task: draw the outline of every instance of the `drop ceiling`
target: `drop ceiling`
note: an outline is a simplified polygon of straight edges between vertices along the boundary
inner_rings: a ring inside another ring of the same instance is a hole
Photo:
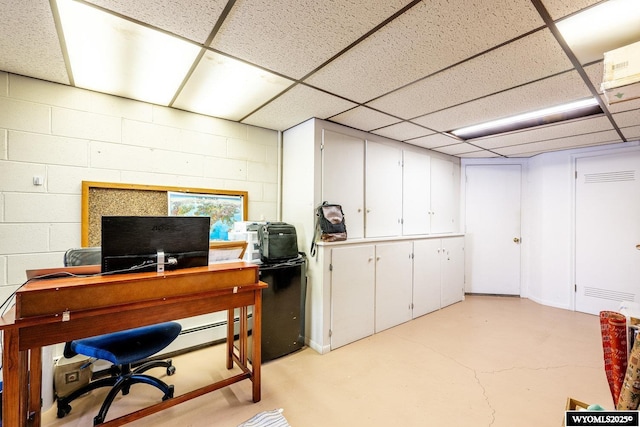
[[[528,157],[551,151],[640,140],[640,99],[608,105],[600,90],[605,52],[640,40],[640,12],[619,17],[618,31],[599,34],[596,44],[581,37],[576,41],[563,38],[562,27],[578,14],[588,13],[608,2],[593,0],[383,0],[260,0],[137,0],[34,0],[0,1],[0,70],[44,80],[123,96],[280,131],[315,117],[458,157]],[[604,114],[498,135],[466,140],[451,136],[449,130],[594,96],[598,98]],[[75,31],[85,39],[83,44],[75,41],[63,11],[68,7],[89,9],[96,18],[105,17],[118,29],[113,40],[92,39],[97,23]],[[112,83],[102,86],[84,80],[75,58],[79,55],[108,65]],[[180,59],[187,62],[159,89],[138,95],[131,86],[141,87],[150,82],[154,71],[143,71],[141,79],[133,71],[166,68]],[[153,50],[140,43],[147,33],[163,40],[165,48]],[[123,67],[113,65],[110,54],[127,59]]]

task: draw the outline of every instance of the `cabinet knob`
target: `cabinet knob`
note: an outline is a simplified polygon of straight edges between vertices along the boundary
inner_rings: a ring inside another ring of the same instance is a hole
[[[515,236],[513,240],[514,242],[515,243],[520,243],[520,238],[516,237]]]

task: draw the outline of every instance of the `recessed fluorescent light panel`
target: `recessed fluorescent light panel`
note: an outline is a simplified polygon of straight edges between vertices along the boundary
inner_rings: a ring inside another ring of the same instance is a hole
[[[256,67],[211,51],[207,51],[183,88],[173,105],[175,107],[230,120],[238,121],[246,116],[294,83],[294,82]]]
[[[57,0],[61,28],[63,33],[71,69],[76,86],[96,91],[114,94],[129,98],[162,105],[168,105],[181,85],[200,51],[200,47],[180,39],[107,13],[93,7],[71,0]]]
[[[449,133],[464,139],[471,139],[512,131],[529,128],[542,125],[603,113],[596,99],[590,98],[587,99],[544,109],[505,118],[496,120],[451,131]]]
[[[640,0],[608,0],[600,3],[579,13],[557,22],[556,26],[569,46],[580,62],[584,64],[603,59],[603,53],[630,44],[640,39]]]

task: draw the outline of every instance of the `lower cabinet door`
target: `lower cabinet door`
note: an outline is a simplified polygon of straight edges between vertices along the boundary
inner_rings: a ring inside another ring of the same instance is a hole
[[[414,259],[413,270],[414,274],[413,289],[413,318],[418,317],[437,310],[441,308],[441,274],[440,239],[426,239],[414,241]]]
[[[411,307],[412,299],[412,242],[405,241],[385,244],[377,244],[375,248],[376,255],[375,331],[379,332],[405,322],[412,319],[412,311]]]
[[[364,245],[360,246],[351,246],[331,249],[331,350],[371,335],[374,333],[375,252],[375,245]]]

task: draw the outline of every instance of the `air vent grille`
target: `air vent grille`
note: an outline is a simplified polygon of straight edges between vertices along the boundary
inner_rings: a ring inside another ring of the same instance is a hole
[[[604,299],[616,301],[626,301],[635,302],[635,294],[626,292],[622,292],[604,289],[598,288],[588,287],[584,287],[584,296]]]
[[[629,170],[627,171],[620,171],[597,173],[585,174],[584,179],[585,184],[600,183],[612,182],[631,181],[635,181],[635,170]]]

